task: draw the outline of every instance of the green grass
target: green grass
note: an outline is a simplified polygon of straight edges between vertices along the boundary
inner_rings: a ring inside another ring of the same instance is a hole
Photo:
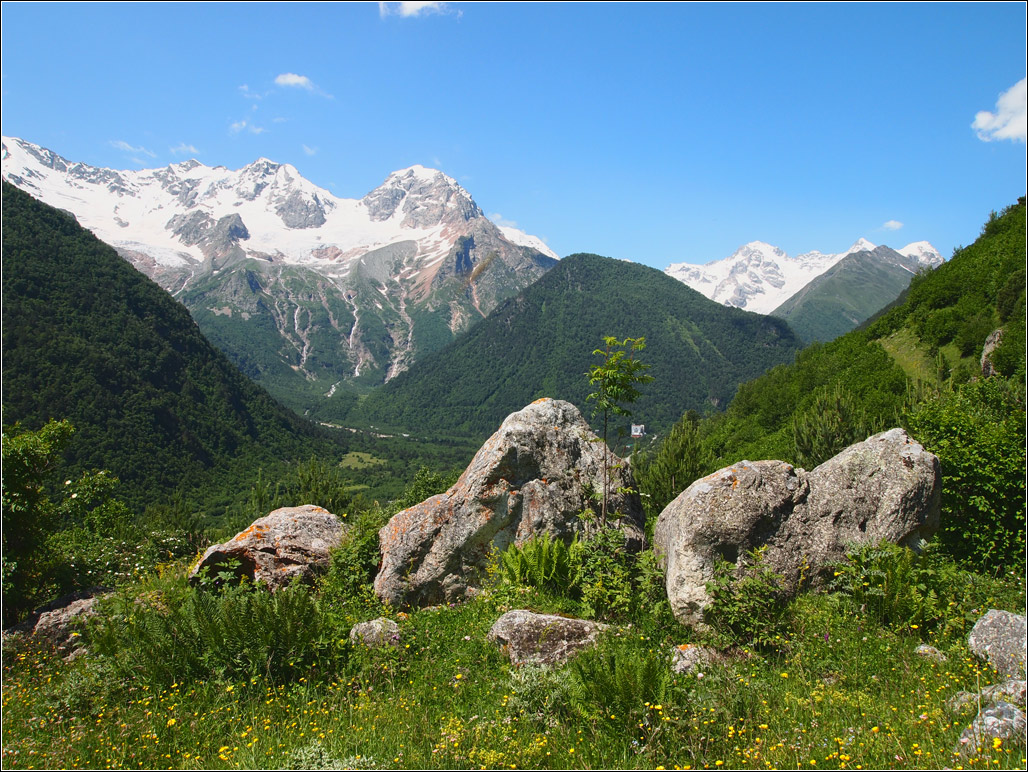
[[[385,459],[378,458],[370,453],[355,451],[351,451],[344,455],[338,464],[342,467],[349,469],[364,469],[370,467],[379,466],[387,463]]]
[[[597,652],[555,670],[514,669],[486,636],[493,622],[509,607],[576,613],[574,603],[536,588],[497,585],[467,603],[402,614],[381,606],[368,593],[340,604],[327,587],[312,593],[332,620],[329,639],[344,641],[353,622],[386,614],[401,623],[401,645],[376,652],[356,647],[347,656],[321,660],[283,680],[261,674],[194,677],[162,686],[148,681],[145,667],[133,677],[113,678],[114,664],[99,655],[85,655],[67,665],[46,649],[8,648],[4,654],[3,715],[3,768],[453,768],[848,768],[1024,768],[1025,750],[1000,745],[961,761],[950,754],[973,712],[951,713],[945,703],[957,692],[1004,680],[968,653],[965,630],[944,638],[931,631],[879,627],[847,595],[805,594],[790,604],[788,631],[759,653],[736,646],[724,664],[706,666],[700,673],[669,676],[657,696],[649,696],[647,683],[583,683],[575,672],[597,673],[596,667],[635,673],[652,672],[632,663],[664,663],[674,645],[703,642],[702,637],[663,616],[638,612],[617,619]],[[955,615],[979,616],[990,607],[1024,608],[1024,588],[1019,576],[975,578],[970,595],[963,587]],[[127,589],[170,600],[183,590],[178,567]],[[939,647],[949,659],[940,665],[913,653],[922,641]]]

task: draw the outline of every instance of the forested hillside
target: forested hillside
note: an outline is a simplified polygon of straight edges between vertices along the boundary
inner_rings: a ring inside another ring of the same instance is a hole
[[[118,495],[139,511],[170,493],[208,483],[212,471],[238,470],[248,486],[260,463],[309,457],[313,452],[340,446],[280,405],[246,377],[204,338],[184,307],[82,227],[70,215],[37,202],[27,194],[3,182],[3,390],[5,434],[16,422],[26,429],[39,429],[51,419],[70,421],[75,430],[65,450],[68,477],[87,470],[107,469],[122,480]]]
[[[955,519],[943,523],[941,540],[958,556],[974,559],[979,565],[1003,565],[1023,558],[1025,511],[1025,199],[998,214],[993,213],[975,244],[956,251],[952,259],[933,271],[917,276],[900,299],[865,326],[826,344],[813,344],[799,353],[794,364],[780,366],[741,386],[725,413],[701,421],[696,415],[684,416],[662,444],[635,459],[644,485],[654,492],[650,507],[656,512],[692,480],[742,459],[780,459],[810,469],[851,443],[889,427],[903,425],[942,460],[944,509]],[[996,374],[985,378],[980,358],[988,337],[999,329],[1002,341],[989,356]]]
[[[645,386],[630,420],[656,430],[668,428],[685,410],[714,411],[726,405],[740,383],[777,364],[791,360],[801,344],[783,321],[719,305],[661,272],[635,263],[580,253],[564,259],[540,280],[501,305],[459,340],[423,360],[365,400],[348,420],[403,428],[407,431],[483,437],[494,431],[506,415],[543,396],[569,400],[588,412],[585,398],[590,390],[585,373],[597,360],[592,351],[603,346],[602,336],[646,337],[646,349],[640,354],[654,380]]]
[[[776,309],[770,314],[786,320],[807,344],[816,341],[827,342],[853,329],[897,298],[909,285],[916,272],[930,269],[919,265],[916,259],[903,255],[885,246],[880,246],[871,251],[864,251],[849,255],[811,282]]]

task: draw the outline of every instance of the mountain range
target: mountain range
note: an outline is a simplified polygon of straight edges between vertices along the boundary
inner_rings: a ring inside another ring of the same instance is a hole
[[[206,335],[245,372],[301,413],[343,386],[371,387],[392,379],[420,355],[440,347],[553,266],[557,258],[540,239],[490,221],[463,187],[441,172],[417,166],[391,173],[383,184],[359,200],[341,199],[307,181],[292,166],[261,159],[237,171],[188,161],[153,170],[117,171],[69,161],[51,151],[16,138],[2,139],[3,178],[50,205],[71,212],[81,224],[186,305]]]
[[[305,179],[294,167],[262,158],[239,170],[207,166],[191,160],[152,170],[118,171],[72,162],[45,148],[14,138],[2,139],[2,177],[49,205],[65,210],[137,268],[184,304],[202,331],[239,368],[294,411],[329,421],[351,416],[361,394],[393,380],[431,352],[439,350],[552,269],[558,258],[539,238],[491,222],[463,187],[442,172],[416,165],[393,173],[361,199],[341,199]],[[793,258],[777,247],[755,240],[728,257],[702,266],[678,263],[664,272],[717,303],[788,319],[804,340],[828,340],[856,326],[896,297],[920,268],[938,266],[943,259],[928,242],[915,242],[895,251],[861,239],[842,254],[811,252]],[[722,404],[731,393],[712,395]]]
[[[861,237],[846,251],[834,255],[814,251],[791,257],[780,248],[757,240],[741,246],[730,256],[701,265],[678,263],[669,266],[665,272],[717,302],[759,313],[769,314],[803,289],[807,284],[833,267],[847,256],[874,251],[877,246]],[[910,276],[921,268],[934,268],[943,262],[941,255],[929,242],[921,241],[909,244],[894,252],[911,259]],[[894,299],[899,290],[888,299]]]

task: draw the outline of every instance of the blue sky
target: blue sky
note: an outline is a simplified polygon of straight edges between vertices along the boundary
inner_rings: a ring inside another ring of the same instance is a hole
[[[714,4],[356,3],[352,4],[4,3],[2,7],[2,132],[51,148],[68,159],[119,169],[159,167],[188,158],[236,169],[262,156],[295,165],[303,175],[340,196],[357,198],[379,185],[391,171],[417,163],[441,169],[463,183],[486,213],[542,237],[559,255],[588,251],[654,265],[720,259],[750,240],[768,241],[794,255],[808,250],[842,251],[860,236],[894,246],[929,239],[947,258],[956,245],[973,242],[987,216],[1025,195],[1025,3],[969,4]]]

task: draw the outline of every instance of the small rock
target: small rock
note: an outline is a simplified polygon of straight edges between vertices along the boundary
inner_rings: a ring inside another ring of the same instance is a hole
[[[719,660],[720,656],[716,650],[701,645],[683,644],[672,648],[672,670],[677,673],[686,674],[691,672],[700,666],[710,664]]]
[[[915,654],[921,657],[940,663],[947,662],[947,657],[941,651],[936,648],[926,644],[920,644],[915,650]]]
[[[349,639],[354,642],[359,641],[369,648],[383,647],[388,645],[396,647],[400,646],[400,629],[397,623],[385,617],[380,617],[374,620],[355,624],[349,634]]]
[[[1001,674],[1014,678],[1025,677],[1026,644],[1028,637],[1028,619],[1024,616],[994,609],[987,612],[974,626],[968,638],[968,643],[971,650],[977,657],[984,659]]]
[[[540,665],[561,664],[583,649],[595,645],[598,635],[609,626],[600,623],[552,615],[543,615],[525,610],[512,610],[500,617],[488,633],[487,639],[506,649],[512,663],[516,666],[527,664]]]

